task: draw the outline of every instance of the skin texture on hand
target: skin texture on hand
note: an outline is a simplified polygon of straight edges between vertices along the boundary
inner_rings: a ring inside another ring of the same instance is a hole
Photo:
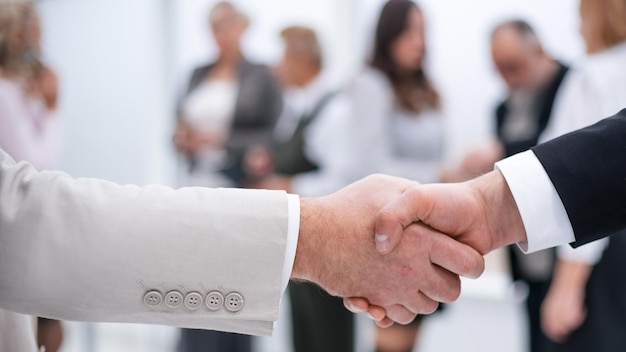
[[[484,268],[483,258],[477,251],[421,224],[417,224],[407,228],[395,251],[385,255],[378,253],[371,239],[374,229],[376,216],[383,207],[416,183],[395,177],[374,175],[355,183],[330,196],[316,199],[302,199],[301,204],[301,225],[292,278],[316,282],[332,295],[364,297],[373,304],[383,307],[388,317],[400,323],[408,323],[418,314],[432,313],[437,307],[439,302],[449,302],[457,299],[460,293],[460,281],[457,274],[472,277],[480,276]]]
[[[474,248],[483,255],[495,249],[510,244],[527,240],[525,229],[514,199],[502,174],[497,170],[465,183],[452,184],[415,185],[407,190],[381,210],[377,218],[375,241],[377,250],[384,255],[392,255],[406,235],[407,230],[412,228],[412,224],[419,223],[445,234]],[[355,312],[366,311],[382,326],[390,325],[390,320],[384,317],[385,307],[378,305],[362,296],[354,296],[344,301],[347,308]],[[387,311],[387,317],[396,320]]]
[[[584,321],[586,317],[586,310],[584,302],[586,285],[592,270],[591,266],[585,263],[581,263],[559,260],[556,266],[552,283],[541,308],[541,323],[544,333],[551,339],[556,342],[564,342],[571,333],[579,327]]]
[[[497,170],[470,181],[458,184],[444,184],[418,185],[409,189],[383,209],[378,216],[376,226],[376,247],[383,254],[391,252],[402,237],[403,230],[412,223],[420,222],[473,247],[482,254],[486,254],[492,250],[510,244],[526,240],[525,229],[514,199],[502,174]]]

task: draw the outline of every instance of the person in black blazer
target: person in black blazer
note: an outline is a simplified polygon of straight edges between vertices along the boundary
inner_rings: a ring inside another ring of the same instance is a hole
[[[458,169],[448,174],[450,180],[455,181],[469,179],[490,171],[496,161],[528,149],[536,145],[551,118],[555,98],[567,73],[569,68],[551,57],[544,50],[534,29],[524,20],[510,20],[497,25],[491,34],[491,49],[493,61],[508,89],[507,98],[498,105],[495,112],[496,140],[488,145],[469,154]],[[541,330],[541,305],[550,286],[556,256],[553,248],[526,256],[513,246],[508,251],[512,277],[515,282],[523,282],[528,289],[528,293],[525,304],[528,317],[529,337],[529,352],[552,352],[553,343]]]
[[[529,76],[535,71],[545,71],[538,82],[523,87],[533,93],[527,101],[522,101],[523,107],[511,96],[497,107],[495,116],[496,120],[496,134],[503,153],[498,159],[511,156],[535,146],[550,120],[555,98],[568,71],[569,67],[549,57],[543,49],[535,32],[529,24],[522,20],[514,20],[498,25],[492,35],[492,50],[497,67],[509,88],[511,95],[515,95],[517,88],[515,78]],[[514,246],[509,246],[508,250],[512,279],[518,282],[522,282],[529,288],[525,303],[529,333],[529,352],[553,352],[554,344],[543,332],[541,326],[541,306],[549,289],[556,257],[555,250],[551,248],[528,255],[524,255]],[[518,38],[518,43],[526,48],[527,62],[532,63],[531,70],[524,71],[526,75],[515,72],[515,65],[511,65],[510,58],[505,51],[510,44],[511,36]],[[526,130],[514,131],[515,116],[522,116],[530,122]],[[531,106],[530,110],[525,110],[525,106]]]

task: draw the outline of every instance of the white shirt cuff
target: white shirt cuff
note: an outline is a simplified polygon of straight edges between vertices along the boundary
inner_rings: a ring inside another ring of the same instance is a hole
[[[300,201],[298,195],[288,194],[288,213],[287,242],[286,247],[282,281],[281,282],[282,292],[284,293],[289,282],[293,268],[298,240],[299,235],[300,217]]]
[[[532,151],[527,151],[502,160],[496,163],[495,167],[502,173],[512,193],[524,224],[528,240],[517,244],[524,253],[530,253],[568,243],[575,242],[575,235],[563,204],[549,177],[540,162]]]

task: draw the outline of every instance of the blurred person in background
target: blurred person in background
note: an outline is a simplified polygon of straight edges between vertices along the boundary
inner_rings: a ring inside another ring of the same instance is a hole
[[[263,165],[262,161],[256,162],[252,159],[273,160],[274,175],[265,178],[255,186],[266,189],[281,189],[308,197],[321,196],[332,193],[341,187],[340,180],[333,173],[336,169],[335,164],[344,162],[338,145],[345,136],[341,124],[347,114],[345,101],[329,84],[322,74],[323,56],[321,47],[315,31],[307,27],[293,26],[284,29],[280,34],[284,44],[284,54],[276,71],[284,88],[283,112],[276,126],[274,147],[268,158],[257,154],[248,162],[260,172],[259,165]],[[347,352],[354,350],[354,329],[353,314],[345,309],[342,299],[330,295],[317,285],[305,282],[289,282],[289,288],[293,325],[293,348],[299,352]]]
[[[556,350],[569,352],[586,351],[609,352],[626,350],[626,275],[623,269],[626,265],[626,235],[612,237],[609,241],[592,243],[574,250],[567,246],[557,249],[558,259],[551,287],[543,304],[541,313],[543,329],[548,336],[558,343]],[[543,142],[580,128],[590,125],[626,107],[626,0],[580,0],[581,32],[588,55],[573,67],[555,101],[554,115],[540,139]],[[585,154],[586,150],[574,150],[573,153]]]
[[[186,94],[179,107],[178,124],[174,139],[175,145],[183,156],[182,185],[218,187],[223,186],[241,186],[247,181],[242,162],[246,151],[253,146],[266,146],[270,144],[275,123],[280,113],[281,96],[279,86],[269,68],[263,65],[250,63],[243,55],[240,46],[241,39],[248,25],[248,18],[229,2],[219,2],[210,10],[209,23],[220,54],[216,61],[193,70]]]
[[[545,51],[534,29],[524,20],[510,20],[502,23],[495,27],[491,35],[491,52],[493,61],[508,89],[507,98],[499,104],[495,112],[496,139],[485,146],[469,153],[458,168],[446,173],[449,181],[464,181],[479,176],[492,170],[495,162],[535,146],[551,118],[555,98],[568,71],[568,67],[554,59]],[[553,342],[545,336],[541,328],[540,308],[549,288],[556,259],[554,248],[529,254],[523,254],[517,246],[509,246],[509,256],[513,280],[522,282],[529,288],[525,304],[529,331],[529,350],[533,352],[552,351]]]
[[[424,31],[424,15],[420,8],[411,0],[390,0],[384,5],[376,27],[373,57],[367,66],[355,79],[349,89],[350,113],[346,136],[348,156],[342,165],[341,175],[347,176],[347,182],[375,172],[399,176],[425,183],[440,181],[441,167],[444,156],[444,123],[440,96],[424,70],[426,47]],[[408,326],[395,325],[386,329],[377,329],[376,350],[382,352],[405,352],[413,349],[423,317],[419,316]]]
[[[0,146],[17,161],[27,161],[40,170],[55,168],[61,150],[62,130],[61,121],[57,114],[58,94],[58,80],[55,72],[42,61],[40,48],[41,28],[39,17],[35,8],[30,2],[0,2]],[[37,334],[38,346],[44,346],[47,352],[57,352],[63,342],[63,331],[61,321],[39,318]],[[12,320],[14,313],[0,311],[0,321]]]
[[[248,18],[229,2],[218,2],[209,12],[209,23],[220,54],[215,62],[198,68],[193,71],[187,92],[180,105],[177,128],[174,138],[174,144],[184,157],[181,186],[238,187],[245,185],[247,176],[242,165],[243,156],[250,147],[269,145],[272,139],[272,132],[280,112],[281,97],[279,87],[270,69],[263,65],[251,63],[244,58],[240,46],[241,39],[248,25]],[[215,351],[250,352],[252,340],[250,336],[212,331],[183,329],[179,348],[181,352],[202,352]]]

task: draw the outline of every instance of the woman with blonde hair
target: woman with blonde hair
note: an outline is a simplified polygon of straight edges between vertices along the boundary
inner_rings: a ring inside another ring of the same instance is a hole
[[[58,84],[56,74],[42,62],[40,46],[41,28],[36,10],[32,4],[24,2],[0,2],[0,146],[17,161],[28,161],[39,169],[47,169],[53,167],[60,151],[60,121],[57,116]]]
[[[61,142],[61,121],[57,115],[58,85],[56,74],[44,64],[41,58],[40,40],[41,32],[39,17],[34,6],[27,2],[0,2],[0,146],[17,161],[27,161],[39,169],[54,168],[60,152]],[[46,351],[55,352],[60,348],[63,338],[62,326],[60,321],[38,318],[37,346],[45,346]],[[0,311],[0,321],[16,318],[14,313]],[[2,344],[3,338],[0,332],[0,350],[10,350],[16,346],[7,347]]]
[[[281,109],[281,95],[279,85],[270,69],[264,65],[251,63],[244,57],[240,45],[241,40],[249,24],[248,18],[230,2],[220,1],[210,11],[208,20],[219,54],[215,61],[197,68],[193,72],[186,92],[179,106],[177,127],[174,139],[175,146],[184,157],[181,186],[207,186],[211,187],[230,186],[245,186],[248,181],[242,162],[247,151],[252,148],[271,145],[273,130]]]
[[[557,342],[557,351],[591,351],[602,352],[621,351],[626,348],[626,276],[623,269],[626,265],[626,235],[614,236],[608,241],[590,244],[574,250],[569,247],[558,248],[558,259],[551,286],[542,307],[542,326],[546,335]],[[587,56],[573,68],[557,98],[553,118],[540,140],[545,141],[593,123],[626,107],[626,0],[580,0],[581,32],[586,46]],[[586,153],[584,149],[575,153]]]

